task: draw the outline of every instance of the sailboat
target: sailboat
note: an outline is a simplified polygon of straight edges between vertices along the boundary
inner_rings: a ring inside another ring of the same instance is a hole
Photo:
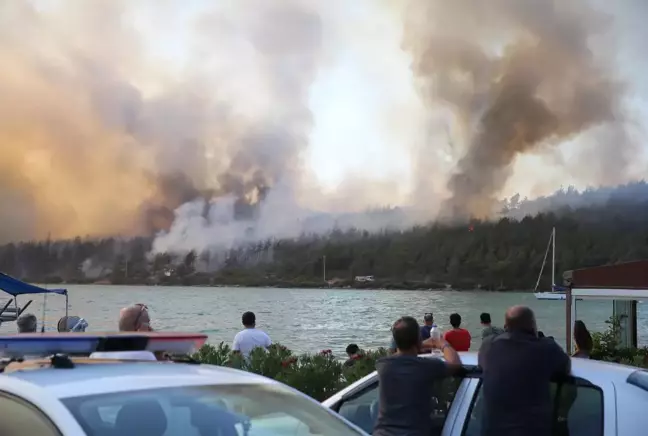
[[[534,296],[540,300],[565,300],[566,296],[565,292],[566,288],[555,285],[555,267],[556,245],[556,230],[554,226],[551,233],[540,272],[534,290]],[[538,289],[550,248],[552,252],[552,269],[551,276],[552,290],[549,292],[538,292]]]

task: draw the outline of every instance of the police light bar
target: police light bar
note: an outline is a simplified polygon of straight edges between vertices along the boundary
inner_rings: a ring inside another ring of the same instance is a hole
[[[189,354],[200,348],[207,341],[207,336],[203,334],[180,333],[142,332],[125,332],[121,333],[37,333],[0,336],[0,357],[14,357],[45,356],[56,354],[88,355],[94,352],[147,351],[154,352],[167,352],[175,354]]]

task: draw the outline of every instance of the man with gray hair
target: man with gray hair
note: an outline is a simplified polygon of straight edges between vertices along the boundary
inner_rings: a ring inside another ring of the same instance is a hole
[[[18,333],[33,333],[37,332],[37,317],[33,314],[29,313],[20,316],[16,321],[18,330]]]

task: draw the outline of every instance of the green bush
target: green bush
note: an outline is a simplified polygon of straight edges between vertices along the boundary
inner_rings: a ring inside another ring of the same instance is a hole
[[[387,355],[388,351],[382,347],[375,351],[363,352],[352,366],[345,366],[342,361],[334,356],[331,350],[324,350],[316,354],[303,354],[295,355],[291,350],[279,344],[274,344],[266,350],[260,348],[252,351],[246,360],[239,354],[234,354],[229,346],[222,342],[217,345],[204,345],[192,358],[202,363],[230,367],[247,371],[277,380],[302,392],[321,402],[346,386],[358,380],[374,371],[377,359]]]
[[[338,359],[329,349],[316,354],[295,354],[284,346],[275,343],[266,350],[260,348],[252,351],[248,359],[244,359],[240,354],[234,354],[229,346],[222,342],[217,345],[205,345],[191,357],[202,363],[235,368],[254,373],[277,380],[302,392],[317,400],[322,401],[349,385],[373,372],[378,359],[388,355],[388,350],[383,348],[373,351],[362,352],[359,357],[352,366],[345,366],[343,360]],[[640,367],[648,369],[648,347],[636,348],[625,348],[620,346],[619,336],[620,322],[612,318],[607,322],[608,327],[605,331],[592,333],[593,345],[591,359],[607,361]]]
[[[627,347],[622,347],[620,343],[620,321],[616,318],[612,317],[606,322],[608,326],[604,332],[596,332],[592,333],[593,347],[591,355],[591,359],[606,361],[639,367],[648,368],[648,347],[631,348]]]

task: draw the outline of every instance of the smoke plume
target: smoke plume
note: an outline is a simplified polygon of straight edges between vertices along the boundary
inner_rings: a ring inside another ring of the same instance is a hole
[[[607,164],[605,171],[611,174],[622,174],[629,160],[632,144],[625,132],[625,121],[622,106],[625,87],[615,75],[614,60],[595,39],[609,29],[609,18],[594,9],[589,1],[518,0],[497,0],[486,2],[475,0],[443,1],[415,0],[410,3],[407,16],[405,46],[413,54],[413,69],[421,84],[420,89],[429,104],[445,103],[453,112],[463,136],[465,147],[448,182],[451,197],[442,208],[450,218],[491,217],[497,199],[511,174],[512,166],[518,156],[536,151],[543,146],[561,144],[599,125],[617,132],[616,140],[596,149],[596,159]]]
[[[248,0],[184,3],[170,0],[0,1],[0,242],[28,239],[155,235],[154,251],[177,251],[234,246],[243,242],[354,227],[370,231],[403,227],[436,218],[438,210],[449,217],[490,216],[509,182],[527,175],[519,160],[536,154],[553,159],[551,178],[543,172],[528,183],[530,189],[543,185],[542,195],[580,179],[593,183],[625,183],[633,177],[625,170],[637,151],[627,129],[626,96],[629,88],[616,63],[618,16],[599,13],[594,0],[450,0],[354,0],[352,8],[343,0]],[[324,188],[306,162],[317,136],[333,161],[312,166],[346,168],[337,187]],[[312,98],[325,79],[345,90],[335,90],[333,110]],[[576,162],[562,154],[572,140],[583,142]],[[364,124],[370,131],[349,139],[348,124]],[[327,148],[338,136],[358,149]],[[357,90],[340,78],[355,68]],[[327,121],[334,126],[324,136],[313,133]],[[618,14],[632,15],[631,7]]]
[[[199,198],[233,195],[243,216],[266,195],[268,189],[281,179],[296,178],[312,121],[306,97],[316,74],[321,50],[321,28],[318,14],[300,1],[269,2],[253,0],[236,1],[236,6],[215,6],[201,13],[192,24],[190,73],[179,81],[149,58],[132,26],[136,13],[130,2],[103,0],[88,2],[61,2],[44,9],[27,2],[3,2],[0,6],[0,142],[0,199],[2,203],[0,240],[89,235],[135,235],[170,228],[176,207]],[[258,89],[252,89],[254,84],[222,61],[234,57],[263,80]],[[165,12],[160,2],[136,2],[161,21]],[[251,91],[247,100],[236,92],[245,86]]]

